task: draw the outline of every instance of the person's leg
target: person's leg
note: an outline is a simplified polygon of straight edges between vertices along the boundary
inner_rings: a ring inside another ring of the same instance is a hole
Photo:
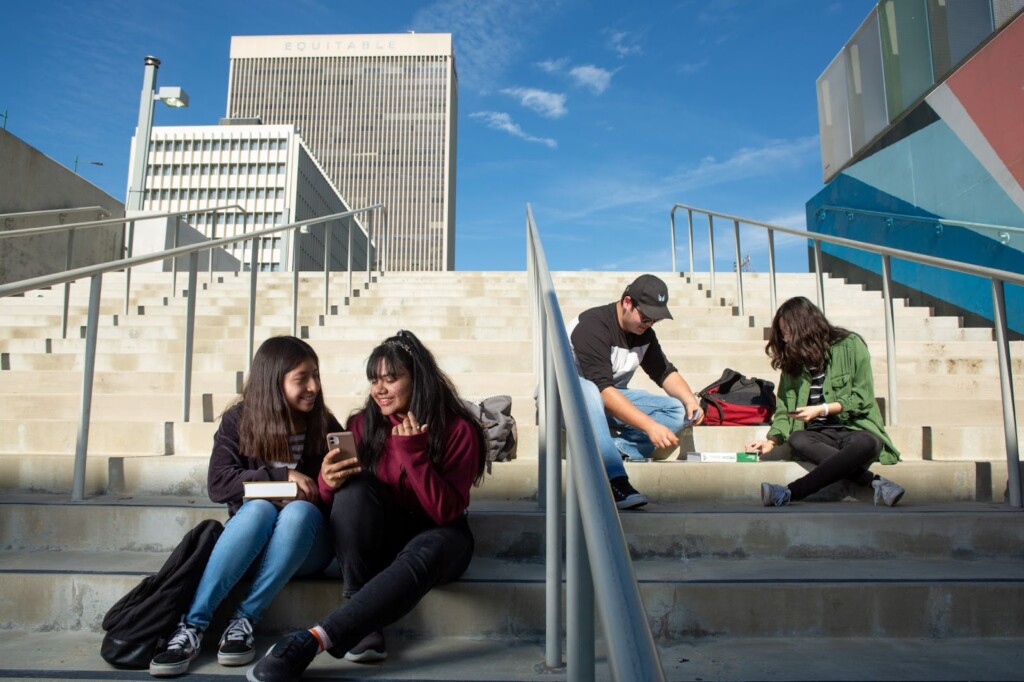
[[[658,423],[668,428],[674,433],[678,433],[689,423],[683,403],[672,396],[655,394],[637,389],[621,389],[622,393],[635,407]],[[645,432],[628,425],[616,419],[610,421],[620,430],[614,441],[618,450],[632,459],[649,459],[656,448]]]
[[[335,494],[330,517],[330,529],[343,580],[343,593],[347,598],[354,594],[390,563],[408,538],[408,531],[402,529],[402,515],[388,492],[371,473],[364,473],[351,477]]]
[[[390,564],[369,580],[340,607],[321,620],[319,624],[327,633],[331,643],[329,651],[333,656],[341,657],[367,635],[394,622],[412,610],[431,588],[457,579],[469,565],[473,553],[474,541],[465,516],[461,516],[449,524],[425,528],[411,538]],[[387,528],[377,528],[378,533],[387,533]]]
[[[830,484],[840,480],[847,479],[859,485],[869,485],[874,476],[867,469],[868,465],[880,452],[882,445],[881,440],[867,431],[842,429],[798,430],[789,437],[794,454],[817,465],[813,470],[788,486],[793,500],[803,499]]]
[[[610,480],[626,475],[621,455],[609,431],[608,420],[600,393],[594,383],[581,377],[580,382],[586,407],[593,429],[598,449]]]
[[[273,532],[278,513],[277,507],[267,500],[251,500],[244,503],[227,523],[212,552],[185,619],[187,623],[205,630],[209,625],[214,611],[242,577],[266,545]]]
[[[248,618],[253,623],[259,621],[264,610],[292,576],[304,569],[303,574],[309,574],[323,569],[331,559],[331,547],[328,541],[323,515],[315,505],[306,501],[298,500],[285,505],[278,514],[273,532],[259,561],[248,594],[235,610],[233,618]]]

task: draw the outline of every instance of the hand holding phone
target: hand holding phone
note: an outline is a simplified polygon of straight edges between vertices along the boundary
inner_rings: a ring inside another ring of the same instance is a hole
[[[321,468],[321,474],[325,482],[336,490],[350,477],[362,471],[359,461],[354,437],[351,432],[335,432],[327,435],[328,446],[330,450],[324,458]]]

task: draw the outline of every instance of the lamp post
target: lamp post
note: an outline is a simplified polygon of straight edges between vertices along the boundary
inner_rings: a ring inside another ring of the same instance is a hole
[[[81,162],[87,164],[97,166],[103,166],[104,164],[103,162],[90,160],[81,160]],[[80,162],[80,158],[76,155],[74,163],[74,171],[77,175],[78,171],[78,167]]]

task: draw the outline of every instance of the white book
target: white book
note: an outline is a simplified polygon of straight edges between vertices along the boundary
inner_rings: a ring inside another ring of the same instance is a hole
[[[244,483],[244,499],[295,499],[298,495],[298,489],[296,481],[248,481]]]
[[[708,462],[737,462],[750,463],[759,461],[757,453],[737,452],[688,452],[686,457],[687,461]]]

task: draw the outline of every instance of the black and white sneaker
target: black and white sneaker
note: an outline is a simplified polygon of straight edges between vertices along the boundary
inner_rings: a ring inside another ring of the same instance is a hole
[[[627,476],[620,476],[609,480],[617,508],[622,510],[633,509],[640,507],[648,503],[647,497],[633,488]]]
[[[257,664],[247,670],[246,677],[249,682],[294,682],[300,679],[305,671],[319,652],[319,644],[314,636],[307,630],[299,630],[292,633],[279,640]]]
[[[202,630],[187,623],[182,619],[171,638],[165,651],[158,654],[151,660],[149,671],[152,676],[163,677],[180,675],[187,672],[192,661],[198,656],[203,635]]]
[[[381,631],[374,631],[365,637],[354,647],[347,652],[344,657],[348,661],[360,663],[371,663],[385,660],[387,656],[385,640]]]
[[[252,661],[255,655],[255,649],[252,624],[246,617],[232,619],[229,623],[220,640],[218,651],[218,664],[225,666],[238,666],[246,664]]]

